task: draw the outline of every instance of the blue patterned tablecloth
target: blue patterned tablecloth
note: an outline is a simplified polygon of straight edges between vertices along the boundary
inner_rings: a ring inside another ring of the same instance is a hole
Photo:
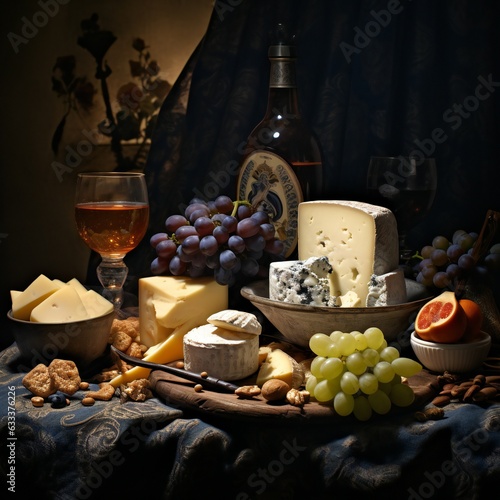
[[[72,396],[70,406],[54,410],[47,403],[41,408],[32,407],[31,394],[21,385],[25,372],[18,372],[18,351],[15,344],[0,353],[0,415],[1,469],[7,478],[2,487],[6,494],[12,491],[39,499],[134,498],[163,499],[194,499],[210,497],[221,499],[312,499],[375,498],[415,500],[433,498],[475,499],[490,498],[488,491],[497,491],[500,484],[500,403],[483,407],[472,404],[447,405],[444,419],[422,423],[415,420],[413,411],[402,411],[362,423],[349,418],[334,418],[328,425],[309,422],[289,425],[225,419],[199,414],[189,414],[156,398],[141,402],[120,403],[119,397],[87,408],[81,404],[82,391]]]

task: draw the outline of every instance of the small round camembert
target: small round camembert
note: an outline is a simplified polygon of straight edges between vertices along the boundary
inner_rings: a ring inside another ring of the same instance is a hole
[[[199,373],[206,372],[211,376],[227,381],[244,379],[258,370],[259,335],[243,333],[223,329],[211,324],[207,324],[192,330],[185,335],[183,340],[184,366],[186,370]]]

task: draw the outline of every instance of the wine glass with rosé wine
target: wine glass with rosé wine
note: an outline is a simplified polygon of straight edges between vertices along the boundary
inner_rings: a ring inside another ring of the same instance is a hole
[[[433,203],[437,186],[437,173],[435,160],[431,158],[407,157],[402,156],[394,157],[379,157],[371,156],[369,164],[366,182],[367,193],[370,202],[390,209],[396,218],[399,236],[400,262],[405,263],[411,258],[413,251],[407,246],[406,237],[409,230],[422,221],[429,212]]]
[[[78,174],[75,202],[75,216],[77,228],[80,236],[91,249],[100,254],[102,260],[97,268],[97,275],[103,287],[103,295],[114,304],[116,310],[120,309],[123,302],[123,287],[129,271],[123,260],[126,254],[136,248],[146,233],[149,221],[149,206],[145,174],[136,172],[87,172]]]

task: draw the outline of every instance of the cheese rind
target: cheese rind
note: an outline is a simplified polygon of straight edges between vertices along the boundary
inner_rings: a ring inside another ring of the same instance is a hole
[[[230,309],[226,309],[215,313],[208,317],[207,322],[220,328],[233,331],[253,334],[256,335],[260,335],[262,331],[262,326],[255,315],[248,312]]]
[[[298,215],[298,260],[305,260],[311,257],[327,256],[332,268],[333,295],[340,296],[352,291],[357,294],[362,304],[365,304],[368,293],[368,287],[372,275],[382,275],[397,269],[399,260],[398,236],[396,220],[392,212],[386,208],[360,202],[340,200],[319,200],[299,204]]]
[[[207,318],[213,313],[228,308],[228,291],[226,286],[219,285],[212,277],[193,278],[181,276],[155,276],[139,279],[139,310],[141,342],[148,347],[155,345],[165,340],[178,328],[182,326],[188,331],[207,322]]]
[[[398,269],[395,271],[378,276],[374,274],[371,278],[369,286],[369,290],[366,301],[366,306],[390,306],[405,303],[407,300],[407,294],[406,285],[403,269]]]
[[[206,324],[192,330],[185,335],[183,341],[184,366],[187,370],[199,373],[206,372],[211,376],[229,381],[244,379],[257,371],[259,364],[259,337],[253,334],[237,332],[221,328],[211,324]]]

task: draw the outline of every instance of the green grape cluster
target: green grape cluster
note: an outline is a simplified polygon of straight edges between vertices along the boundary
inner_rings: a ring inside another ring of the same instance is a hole
[[[361,421],[369,420],[374,413],[382,415],[388,413],[393,405],[400,407],[406,407],[412,404],[415,397],[412,388],[403,381],[402,377],[410,377],[419,373],[423,366],[411,359],[402,357],[396,347],[388,346],[381,328],[371,327],[362,332],[358,331],[347,332],[335,331],[330,334],[316,333],[310,338],[309,345],[315,356],[311,363],[310,374],[306,383],[306,389],[318,402],[325,403],[331,402],[337,414],[344,417],[353,414],[355,418]]]
[[[478,233],[462,230],[456,230],[450,240],[441,234],[433,239],[431,244],[423,247],[414,266],[415,280],[428,287],[453,290],[458,280],[466,279],[474,272],[481,274],[491,273],[500,270],[500,243],[492,245],[484,258],[479,262],[475,262],[472,253],[478,237]]]

